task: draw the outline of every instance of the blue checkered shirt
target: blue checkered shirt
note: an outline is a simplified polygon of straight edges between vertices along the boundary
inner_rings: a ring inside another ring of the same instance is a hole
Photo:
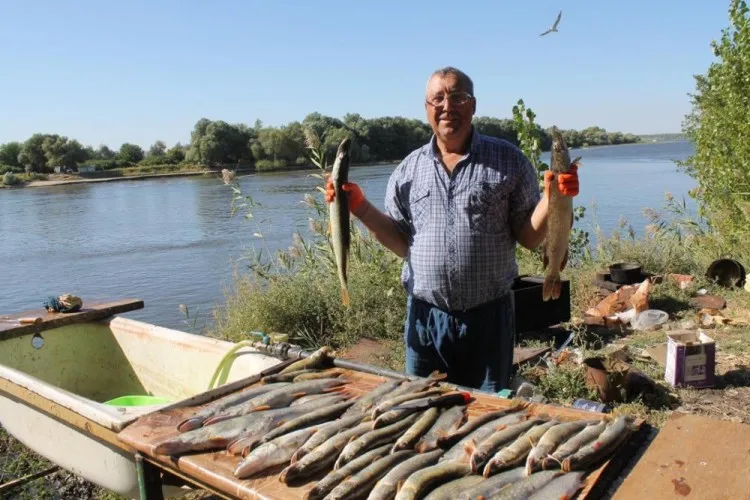
[[[410,153],[392,173],[387,186],[385,201],[386,212],[408,237],[409,250],[402,271],[402,281],[407,293],[447,311],[467,310],[501,297],[509,291],[519,270],[515,258],[516,240],[515,236],[533,211],[540,198],[539,185],[535,170],[519,148],[504,140],[482,135],[473,129],[470,150],[459,162],[450,176],[439,161],[434,136],[428,144]]]

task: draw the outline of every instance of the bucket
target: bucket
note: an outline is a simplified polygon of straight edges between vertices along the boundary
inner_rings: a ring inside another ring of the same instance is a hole
[[[171,402],[169,399],[161,397],[146,395],[126,395],[104,402],[105,405],[124,407],[132,407],[156,405],[166,404]]]
[[[706,272],[706,276],[710,281],[727,288],[742,287],[745,283],[745,270],[741,263],[733,259],[719,259],[712,262]]]

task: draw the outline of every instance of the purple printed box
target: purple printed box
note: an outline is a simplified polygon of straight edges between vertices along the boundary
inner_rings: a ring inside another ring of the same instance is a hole
[[[668,339],[665,375],[665,380],[673,386],[688,386],[697,388],[712,387],[715,383],[715,345],[714,340],[706,335],[701,331],[683,331],[683,333],[674,332],[667,335]]]

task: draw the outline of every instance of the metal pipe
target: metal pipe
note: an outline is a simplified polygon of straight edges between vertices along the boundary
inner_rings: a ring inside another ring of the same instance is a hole
[[[334,366],[341,368],[364,372],[384,377],[400,379],[414,379],[418,377],[408,375],[402,372],[398,372],[388,369],[360,363],[339,358],[335,358],[333,361]]]
[[[38,472],[26,475],[26,476],[16,479],[0,485],[0,495],[3,495],[34,480],[48,475],[59,470],[59,466],[53,466]]]

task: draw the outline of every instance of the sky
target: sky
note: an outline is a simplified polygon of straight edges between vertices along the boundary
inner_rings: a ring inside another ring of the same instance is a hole
[[[709,45],[728,24],[728,0],[634,0],[627,2],[576,0],[501,0],[462,2],[407,0],[278,0],[256,1],[131,0],[127,2],[4,0],[0,4],[0,143],[25,140],[35,132],[62,134],[88,145],[135,143],[145,148],[157,140],[188,143],[194,123],[202,118],[252,125],[258,119],[273,127],[300,120],[313,111],[339,118],[350,112],[366,117],[401,116],[425,120],[424,92],[427,79],[433,70],[450,64],[466,72],[474,81],[478,116],[511,117],[512,106],[522,97],[541,125],[580,129],[596,125],[611,131],[642,134],[679,132],[694,89],[694,74],[703,74],[715,59]],[[563,9],[559,32],[540,37]]]

